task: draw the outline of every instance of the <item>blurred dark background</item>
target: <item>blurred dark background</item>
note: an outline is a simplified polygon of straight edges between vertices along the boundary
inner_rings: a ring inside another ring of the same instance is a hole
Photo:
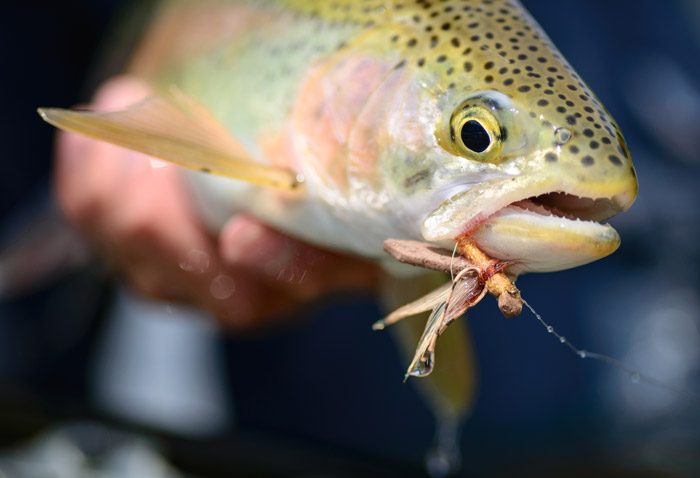
[[[99,266],[88,265],[27,296],[0,301],[0,471],[29,470],[33,461],[76,469],[87,459],[99,459],[118,470],[128,460],[154,467],[147,476],[297,476],[317,472],[363,476],[374,475],[421,476],[425,452],[433,438],[433,418],[410,386],[400,384],[404,368],[388,335],[369,330],[381,313],[371,297],[343,297],[317,305],[305,325],[259,339],[221,337],[205,320],[154,321],[166,361],[162,368],[188,371],[194,378],[151,381],[171,407],[146,396],[142,413],[131,410],[129,384],[146,391],[143,383],[101,379],[123,373],[109,364],[117,349],[113,336],[139,337],[139,325],[115,325],[110,309],[122,307],[127,294],[109,281]],[[639,371],[684,390],[700,393],[700,63],[700,1],[524,0],[526,6],[619,123],[631,151],[640,182],[640,195],[632,209],[610,221],[624,239],[621,248],[609,258],[570,271],[522,277],[518,284],[525,297],[555,329],[579,347],[613,356]],[[577,358],[527,314],[505,321],[489,298],[469,316],[479,360],[480,392],[474,413],[464,427],[462,449],[467,475],[558,473],[570,475],[692,476],[700,473],[700,404],[685,395],[631,380],[626,374],[603,363]],[[112,33],[113,22],[124,15],[124,1],[71,0],[64,2],[26,2],[5,8],[0,33],[3,103],[4,174],[0,175],[0,237],[9,238],[24,226],[26,219],[49,206],[53,130],[34,111],[39,106],[68,106],[88,101],[100,79],[117,72],[124,55],[107,46],[129,37]],[[190,353],[176,348],[183,337],[197,337]],[[136,314],[148,315],[159,306],[137,301]],[[157,356],[131,356],[133,370]]]

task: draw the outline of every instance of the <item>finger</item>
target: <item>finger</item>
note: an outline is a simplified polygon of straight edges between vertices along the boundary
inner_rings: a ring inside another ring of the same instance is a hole
[[[224,264],[232,268],[246,271],[257,278],[268,281],[272,286],[294,288],[300,291],[308,288],[308,275],[311,270],[316,269],[333,254],[289,237],[263,224],[249,216],[241,214],[231,218],[221,231],[219,238],[219,250]]]
[[[247,270],[252,276],[265,281],[267,285],[278,291],[282,291],[291,298],[302,301],[314,299],[326,292],[342,289],[376,289],[380,272],[377,266],[368,262],[317,248],[303,242],[290,238],[246,215],[239,215],[232,218],[223,228],[219,238],[219,248],[223,263],[231,268]]]
[[[276,274],[278,270],[290,265],[299,255],[302,249],[312,249],[306,254],[309,260],[321,260],[323,255],[319,250],[317,255],[312,247],[295,240],[261,223],[248,215],[241,214],[233,217],[225,224],[219,236],[219,248],[222,259],[228,264],[234,267],[243,268],[262,276]]]

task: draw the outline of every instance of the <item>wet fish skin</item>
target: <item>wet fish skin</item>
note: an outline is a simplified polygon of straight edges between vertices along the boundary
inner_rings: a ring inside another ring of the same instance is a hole
[[[315,244],[383,260],[382,243],[388,236],[427,240],[451,248],[455,237],[468,233],[489,256],[513,262],[508,272],[549,271],[573,267],[607,255],[618,247],[619,237],[612,227],[598,223],[631,206],[638,188],[629,153],[616,124],[533,19],[518,2],[512,0],[422,1],[237,1],[211,0],[203,2],[165,1],[130,70],[149,79],[164,97],[173,85],[223,126],[237,146],[235,158],[288,172],[303,182],[303,191],[290,192],[194,173],[192,182],[203,217],[215,230],[235,211],[246,210],[282,230]],[[175,161],[209,172],[213,169],[184,154]],[[60,113],[51,111],[46,117],[61,127]],[[133,116],[118,120],[133,133]],[[176,136],[177,125],[164,132],[154,126],[156,133]],[[191,135],[193,122],[178,127]],[[155,114],[140,123],[164,118]]]
[[[493,257],[519,261],[521,271],[571,267],[609,254],[620,242],[615,230],[587,221],[565,221],[533,214],[535,208],[505,209],[510,203],[556,191],[600,201],[600,215],[589,219],[601,220],[630,206],[638,189],[630,157],[619,129],[596,98],[522,6],[514,1],[418,2],[258,2],[255,7],[256,27],[222,46],[162,68],[156,79],[163,87],[174,83],[210,108],[257,159],[289,167],[304,174],[309,199],[280,203],[276,192],[261,192],[250,187],[231,188],[231,182],[196,178],[203,204],[226,204],[218,218],[209,221],[216,225],[242,204],[267,221],[295,235],[325,245],[380,259],[382,242],[387,236],[428,239],[449,247],[451,238],[470,230]],[[464,147],[453,120],[467,105],[475,109],[476,119],[492,125],[490,149],[480,155]],[[309,104],[323,112],[321,126],[308,116]],[[288,147],[282,156],[269,154],[274,143]],[[207,67],[219,58],[218,70]],[[305,217],[320,218],[311,223]]]

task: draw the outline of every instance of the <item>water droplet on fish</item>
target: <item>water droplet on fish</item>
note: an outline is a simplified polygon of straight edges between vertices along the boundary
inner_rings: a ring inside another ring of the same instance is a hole
[[[547,332],[549,333],[553,333],[553,329],[554,330],[552,326],[547,326]]]
[[[234,280],[230,277],[226,275],[217,275],[212,281],[210,285],[210,294],[217,299],[225,299],[231,296],[235,291],[235,284]]]
[[[300,173],[296,175],[296,181],[299,183],[303,183],[305,180],[305,176],[302,174]]]
[[[149,161],[152,168],[157,169],[163,168],[164,167],[168,165],[168,162],[161,160],[155,158],[149,157]]]
[[[641,378],[639,373],[637,372],[631,372],[629,376],[631,382],[637,384],[635,383],[639,383]]]
[[[180,268],[188,272],[203,273],[207,270],[210,264],[210,257],[206,252],[192,248],[179,263]]]
[[[566,338],[563,336],[562,335],[559,339],[559,340],[561,343],[565,343],[566,342]]]

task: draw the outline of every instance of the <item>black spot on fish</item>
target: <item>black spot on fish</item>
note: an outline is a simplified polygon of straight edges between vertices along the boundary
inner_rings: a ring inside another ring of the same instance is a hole
[[[618,157],[614,155],[609,155],[608,158],[611,163],[616,166],[622,166],[623,163],[622,162],[619,157]]]

